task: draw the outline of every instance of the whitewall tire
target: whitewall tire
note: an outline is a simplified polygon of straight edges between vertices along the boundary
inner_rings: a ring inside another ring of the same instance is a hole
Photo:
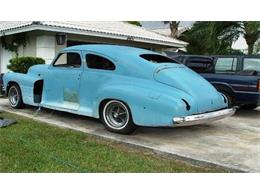
[[[17,84],[12,84],[9,89],[8,92],[8,97],[10,105],[13,108],[22,108],[24,105],[22,98],[22,96],[20,88]]]
[[[133,132],[136,128],[136,127],[133,122],[131,112],[128,106],[124,103],[118,100],[110,100],[103,104],[100,115],[100,117],[103,123],[109,131],[116,132],[116,133],[129,134]]]

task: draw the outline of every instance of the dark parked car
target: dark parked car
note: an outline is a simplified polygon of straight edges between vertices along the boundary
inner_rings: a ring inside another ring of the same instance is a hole
[[[172,58],[186,65],[195,71],[199,73],[216,87],[218,91],[219,91],[226,95],[229,101],[230,106],[235,105],[241,106],[242,108],[249,109],[253,109],[260,105],[260,56],[210,56],[188,55],[184,55],[180,55],[170,56]]]

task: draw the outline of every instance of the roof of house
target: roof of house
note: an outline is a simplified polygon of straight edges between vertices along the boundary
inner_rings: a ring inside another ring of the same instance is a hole
[[[151,54],[159,54],[153,51],[140,48],[133,47],[127,46],[118,45],[102,44],[88,44],[86,45],[79,45],[67,47],[63,49],[63,51],[80,50],[85,51],[83,50],[88,50],[94,52],[100,52],[104,54],[114,54],[115,56],[120,54],[120,56],[123,55],[130,55]]]
[[[186,47],[187,43],[179,40],[168,37],[134,25],[125,22],[109,21],[111,22],[93,21],[39,21],[0,21],[0,36],[8,35],[18,33],[30,31],[35,30],[44,30],[48,31],[69,33],[76,34],[92,36],[96,36],[109,38],[126,40],[139,42],[143,42],[174,47]]]

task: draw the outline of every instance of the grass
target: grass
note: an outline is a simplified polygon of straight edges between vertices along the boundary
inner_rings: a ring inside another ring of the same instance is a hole
[[[12,114],[6,113],[0,113],[1,117],[16,119],[18,123],[5,128],[0,128],[0,172],[225,172],[230,171],[219,167],[193,164],[190,162],[170,158],[153,153],[149,150],[135,148],[128,145],[120,144],[116,142],[99,139],[83,133],[50,125]]]

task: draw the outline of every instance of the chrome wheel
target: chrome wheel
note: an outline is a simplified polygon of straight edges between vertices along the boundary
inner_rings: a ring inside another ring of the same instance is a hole
[[[18,105],[19,101],[19,93],[16,87],[15,86],[11,86],[9,90],[8,97],[9,97],[9,101],[12,107],[14,107]]]
[[[110,128],[118,130],[122,129],[128,124],[129,120],[129,113],[128,109],[122,102],[115,100],[110,100],[105,106],[103,110],[103,117],[106,123]]]

